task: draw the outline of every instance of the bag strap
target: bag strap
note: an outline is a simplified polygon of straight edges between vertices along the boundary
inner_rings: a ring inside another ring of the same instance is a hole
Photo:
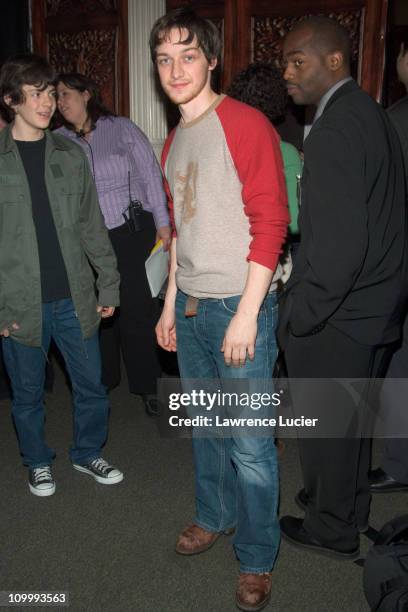
[[[394,578],[389,580],[384,583],[384,589],[386,589],[387,594],[391,591],[396,590],[402,587],[407,586],[408,588],[408,576],[404,577],[400,577]]]
[[[376,544],[387,545],[405,531],[408,531],[408,515],[403,515],[392,520],[385,524],[381,530],[380,530]]]
[[[408,587],[408,577],[399,577],[384,582],[381,586],[381,594],[382,592],[381,598],[373,612],[377,612],[384,600],[389,594],[395,590],[397,590],[402,587],[406,586]],[[407,590],[408,593],[408,588]]]

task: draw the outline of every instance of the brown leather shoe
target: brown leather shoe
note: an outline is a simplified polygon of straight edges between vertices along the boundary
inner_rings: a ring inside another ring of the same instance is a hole
[[[228,535],[234,532],[234,529],[229,529],[223,532],[210,532],[195,524],[191,524],[184,529],[180,535],[175,548],[176,552],[183,555],[193,555],[201,553],[211,548],[218,538],[223,534]]]
[[[254,612],[262,610],[269,602],[271,597],[271,573],[254,574],[246,573],[240,573],[239,576],[238,585],[236,593],[236,604],[239,609],[245,612]]]

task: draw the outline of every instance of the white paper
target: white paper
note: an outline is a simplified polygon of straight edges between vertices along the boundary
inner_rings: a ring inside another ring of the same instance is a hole
[[[157,297],[165,282],[168,276],[169,266],[169,252],[163,250],[163,246],[160,240],[155,246],[145,263],[146,274],[152,296],[153,297]]]

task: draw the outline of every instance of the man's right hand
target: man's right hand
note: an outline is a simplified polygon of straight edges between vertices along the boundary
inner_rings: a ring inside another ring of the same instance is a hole
[[[161,316],[155,328],[157,340],[160,347],[170,352],[176,352],[177,348],[176,339],[175,312],[174,307],[166,307],[165,305]]]
[[[15,322],[10,325],[12,326],[6,327],[0,331],[0,336],[9,337],[10,333],[10,329],[13,330],[17,330],[19,329],[19,325]]]

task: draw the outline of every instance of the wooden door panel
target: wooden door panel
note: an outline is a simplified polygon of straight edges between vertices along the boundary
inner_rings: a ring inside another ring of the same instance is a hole
[[[299,21],[306,16],[323,15],[336,19],[349,31],[352,43],[352,73],[365,90],[378,100],[381,96],[384,64],[384,52],[387,10],[388,0],[276,0],[272,3],[265,0],[237,0],[237,36],[240,41],[232,70],[233,74],[247,66],[252,61],[278,62],[282,40],[286,33]]]
[[[127,9],[127,0],[32,0],[33,32],[33,41],[34,51],[46,56],[58,72],[78,71],[92,78],[99,85],[105,105],[120,115],[129,116]]]
[[[222,18],[223,26],[224,51],[222,83],[224,90],[238,71],[244,69],[252,61],[277,62],[279,57],[282,39],[295,23],[304,17],[310,15],[323,14],[336,19],[349,30],[352,42],[352,73],[365,90],[379,101],[381,96],[384,66],[384,53],[388,0],[220,0],[204,1],[168,0],[167,5],[168,9],[184,5],[192,6],[199,14],[215,21]]]
[[[281,15],[277,17],[253,16],[251,20],[251,46],[248,51],[251,62],[262,62],[279,64],[281,52],[282,40],[283,35],[292,29],[293,26],[301,20],[305,16],[293,16],[293,15],[286,17]],[[358,78],[360,74],[359,49],[360,49],[360,30],[362,15],[362,9],[356,9],[337,13],[329,13],[328,16],[336,19],[348,29],[352,43],[352,72],[354,77]],[[247,66],[247,57],[241,57],[242,67]]]

